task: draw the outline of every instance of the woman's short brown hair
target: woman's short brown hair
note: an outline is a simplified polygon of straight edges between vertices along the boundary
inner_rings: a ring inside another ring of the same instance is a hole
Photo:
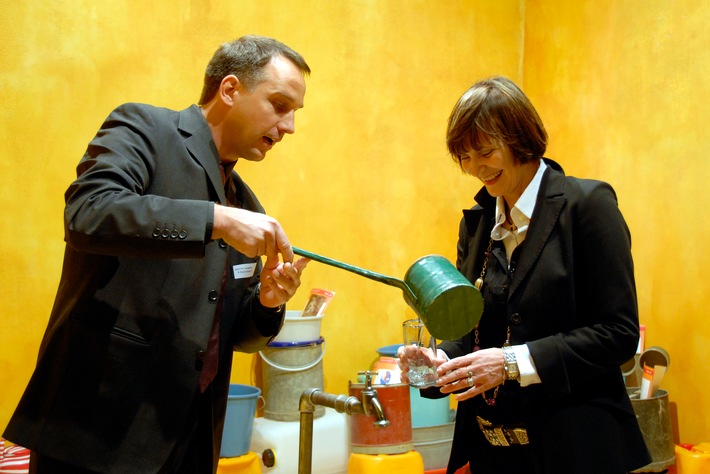
[[[454,107],[449,118],[446,139],[449,152],[457,163],[461,166],[461,157],[466,155],[470,150],[480,150],[492,141],[497,141],[507,144],[517,161],[521,164],[541,159],[547,147],[547,134],[541,119],[527,96],[509,79],[498,76],[477,82],[463,94]]]

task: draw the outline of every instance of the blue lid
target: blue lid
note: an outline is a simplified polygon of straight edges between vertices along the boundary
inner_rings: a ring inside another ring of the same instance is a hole
[[[280,348],[293,347],[305,347],[318,345],[324,343],[324,339],[321,335],[317,340],[306,341],[290,342],[283,342],[273,341],[267,344],[268,347]]]
[[[396,357],[398,348],[402,346],[404,344],[394,344],[392,345],[384,346],[377,349],[378,354],[380,354],[380,356],[391,357]]]

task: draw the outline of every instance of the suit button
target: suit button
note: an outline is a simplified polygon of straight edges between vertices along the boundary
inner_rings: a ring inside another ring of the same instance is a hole
[[[173,229],[170,234],[171,239],[177,239],[178,237],[178,233],[177,229]]]
[[[206,351],[202,350],[200,350],[196,352],[195,368],[196,371],[200,371],[202,370],[204,365],[204,361],[206,357]]]
[[[512,324],[516,324],[514,325],[520,324],[521,320],[522,320],[521,316],[517,313],[513,313],[510,318],[511,325]]]
[[[160,236],[164,238],[168,238],[170,236],[170,232],[169,229],[165,228]]]
[[[214,290],[213,290],[209,292],[208,297],[208,298],[210,302],[216,302],[218,299],[219,294],[218,291]]]
[[[178,236],[180,239],[184,239],[186,238],[188,234],[187,230],[184,229],[180,231]]]
[[[227,243],[223,240],[221,238],[218,242],[220,248],[224,248],[223,249],[228,247]]]
[[[160,236],[161,234],[161,230],[160,228],[156,226],[153,231],[152,233],[152,237],[156,238]]]

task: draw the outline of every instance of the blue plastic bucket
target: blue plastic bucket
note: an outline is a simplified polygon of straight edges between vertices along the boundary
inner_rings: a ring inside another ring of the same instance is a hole
[[[227,405],[221,446],[220,457],[234,457],[241,456],[248,453],[251,440],[254,419],[257,405],[257,401],[261,394],[261,390],[253,386],[238,384],[231,384],[229,388]]]

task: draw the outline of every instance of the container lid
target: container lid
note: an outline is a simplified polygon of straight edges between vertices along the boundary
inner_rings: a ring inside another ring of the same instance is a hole
[[[283,348],[304,347],[315,346],[324,343],[324,339],[321,335],[318,339],[309,341],[285,342],[273,341],[267,344],[268,347],[277,348]]]
[[[319,316],[301,316],[301,314],[293,315],[289,315],[287,310],[285,318],[284,316],[284,322],[295,323],[299,322],[308,323],[322,319],[326,315],[322,314]]]
[[[641,366],[646,365],[653,367],[654,366],[663,366],[668,367],[670,363],[670,357],[667,351],[661,347],[657,346],[652,346],[645,350],[640,357],[639,362]]]
[[[377,351],[381,356],[392,357],[396,357],[398,348],[402,346],[404,344],[391,344],[393,345],[389,345],[378,348]]]

